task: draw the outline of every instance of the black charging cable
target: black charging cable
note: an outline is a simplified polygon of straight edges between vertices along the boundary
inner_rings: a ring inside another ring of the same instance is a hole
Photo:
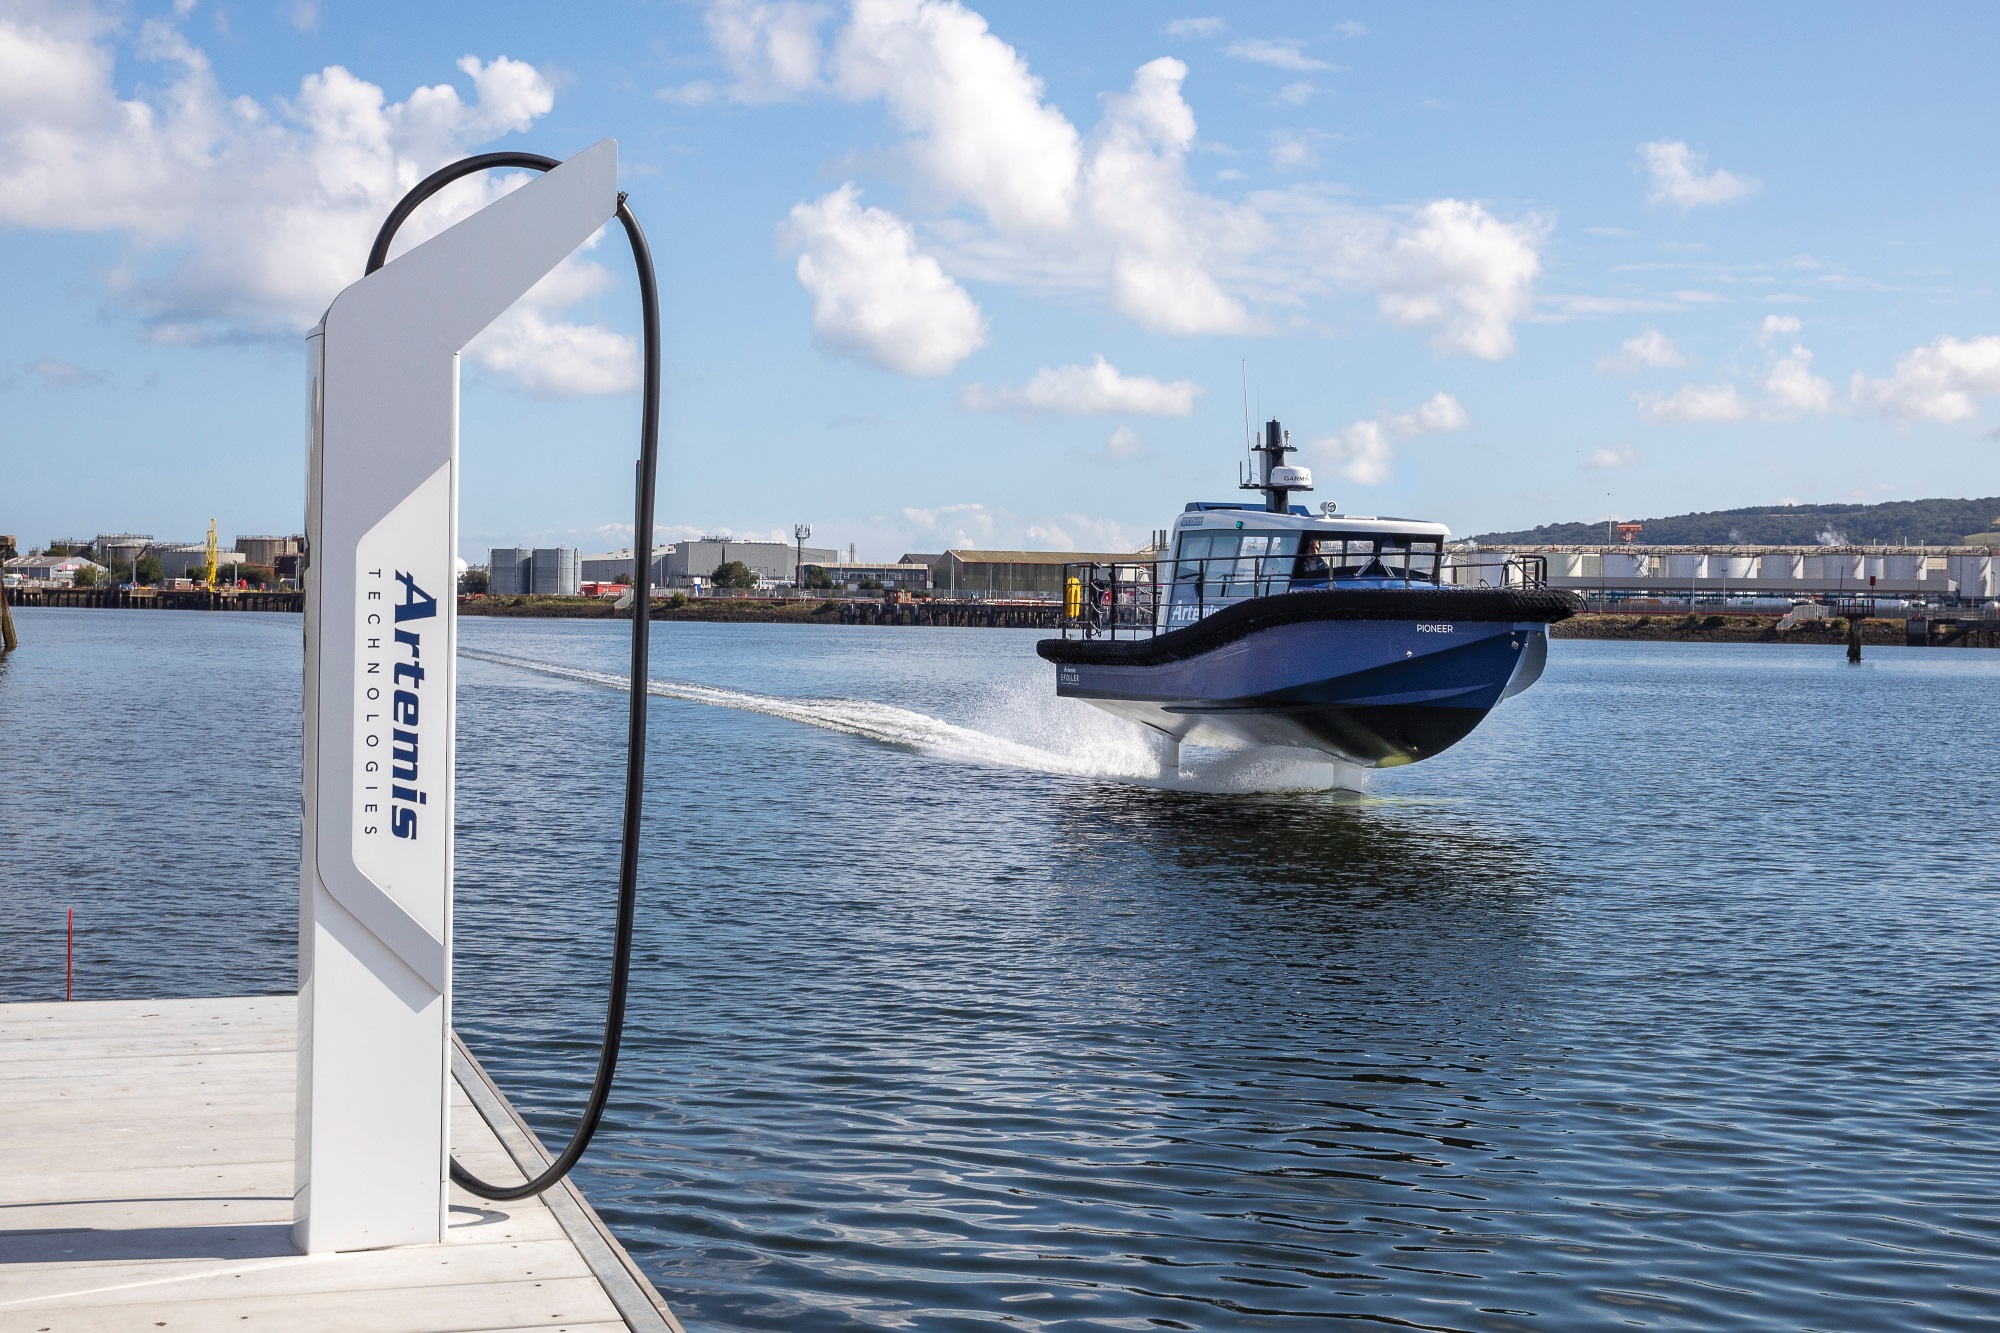
[[[601,1121],[612,1086],[621,1044],[631,963],[643,797],[648,690],[652,535],[657,464],[660,392],[659,312],[654,267],[645,236],[621,191],[616,214],[630,243],[638,274],[643,316],[644,378],[640,454],[636,466],[633,607],[627,754],[615,946],[602,1049],[588,1103],[567,1147],[542,1172],[518,1185],[496,1185],[481,1180],[452,1159],[451,1180],[477,1197],[505,1202],[540,1194],[562,1179],[583,1155]],[[483,170],[517,168],[547,171],[562,165],[556,159],[522,152],[496,152],[469,157],[438,170],[414,187],[387,217],[370,250],[366,272],[372,274],[383,266],[396,231],[423,202],[454,181]]]

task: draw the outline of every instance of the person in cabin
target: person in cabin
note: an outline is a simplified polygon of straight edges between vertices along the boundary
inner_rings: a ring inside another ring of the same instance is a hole
[[[1294,562],[1290,585],[1291,590],[1304,590],[1323,589],[1329,587],[1329,569],[1326,561],[1319,549],[1319,538],[1316,534],[1308,533],[1302,537],[1299,550]]]

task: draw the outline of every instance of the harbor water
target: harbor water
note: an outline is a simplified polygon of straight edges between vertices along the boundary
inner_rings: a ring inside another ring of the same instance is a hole
[[[1306,1329],[1357,1323],[1432,1329],[1976,1329],[2000,1324],[2000,791],[1991,766],[2000,653],[1874,648],[1856,669],[1833,647],[1557,641],[1544,680],[1439,759],[1383,773],[1191,750],[1185,777],[1164,776],[1146,739],[1080,704],[1058,703],[1030,631],[676,624],[660,625],[632,1021],[614,1103],[579,1181],[691,1330]],[[0,1001],[61,997],[65,909],[75,908],[78,999],[285,992],[295,986],[300,619],[55,609],[17,612],[23,647],[0,668]],[[461,626],[456,1024],[546,1140],[562,1139],[590,1080],[608,968],[624,729],[624,627],[611,622],[466,620]]]

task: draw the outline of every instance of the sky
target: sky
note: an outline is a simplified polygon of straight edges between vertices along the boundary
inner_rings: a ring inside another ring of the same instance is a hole
[[[410,184],[460,155],[509,147],[564,158],[608,136],[659,266],[666,384],[658,536],[790,536],[795,523],[870,560],[955,546],[1129,551],[1193,499],[1233,499],[1248,417],[1281,419],[1318,483],[1310,501],[1445,522],[1459,533],[1752,505],[2000,493],[2000,314],[1994,157],[2000,10],[1984,5],[1053,5],[922,0],[431,5],[0,0],[0,528],[29,545],[112,530],[179,539],[300,530],[304,503],[304,335],[362,266],[377,225]],[[478,564],[492,545],[628,543],[638,416],[637,296],[620,236],[589,243],[465,350],[462,405],[461,555]],[[412,245],[521,182],[504,174],[453,187],[405,229]]]

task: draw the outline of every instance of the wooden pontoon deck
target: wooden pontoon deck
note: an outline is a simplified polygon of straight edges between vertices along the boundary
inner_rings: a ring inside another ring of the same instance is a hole
[[[279,997],[0,1005],[0,1333],[250,1329],[433,1333],[535,1329],[590,1333],[682,1333],[671,1312],[568,1182],[539,1199],[495,1205],[453,1189],[449,1239],[445,1244],[330,1255],[300,1256],[291,1248],[295,1048],[294,999]],[[486,1179],[511,1179],[546,1160],[477,1063],[460,1046],[454,1055],[452,1142],[459,1160]]]

